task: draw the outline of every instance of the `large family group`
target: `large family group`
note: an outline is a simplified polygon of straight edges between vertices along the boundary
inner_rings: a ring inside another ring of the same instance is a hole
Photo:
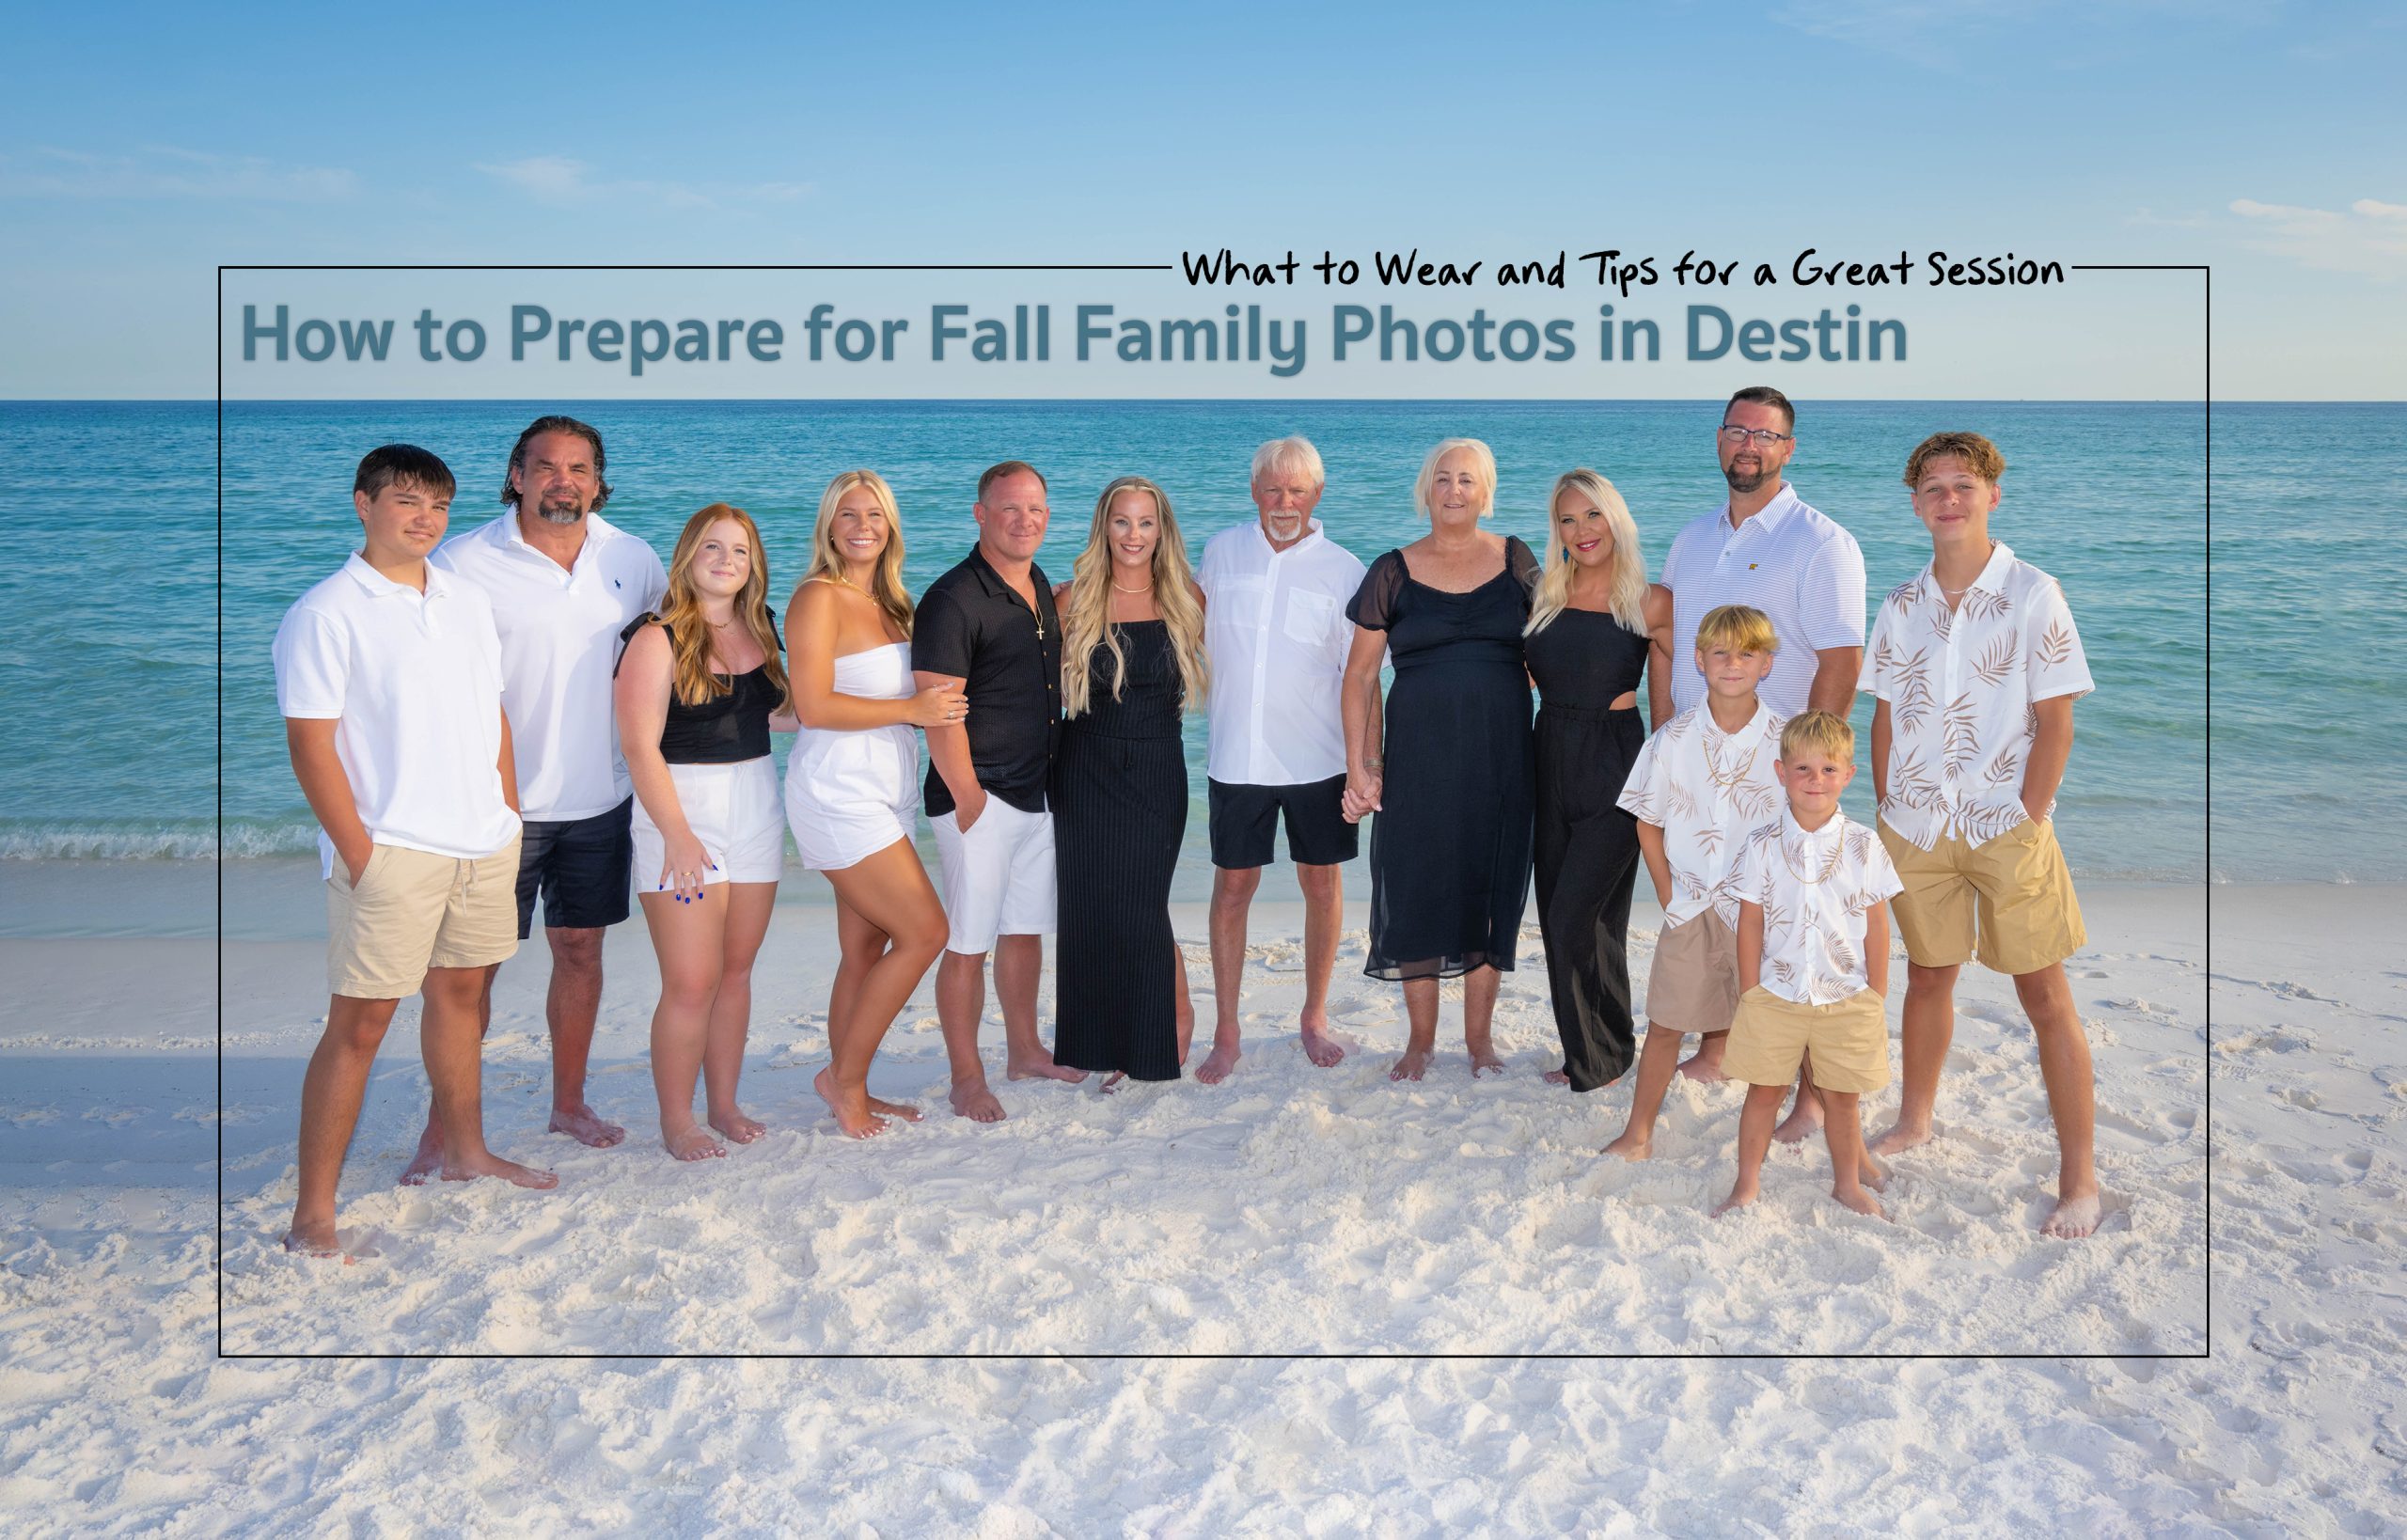
[[[2062,964],[2085,937],[2051,816],[2089,672],[2059,585],[1990,535],[2005,460],[1977,433],[1935,433],[1903,467],[1932,558],[1880,604],[1866,648],[1864,561],[1856,541],[1788,485],[1796,413],[1776,389],[1732,396],[1712,433],[1728,499],[1684,528],[1650,583],[1631,513],[1606,478],[1574,468],[1552,485],[1546,557],[1486,529],[1498,473],[1485,444],[1448,438],[1428,453],[1414,490],[1428,533],[1366,566],[1322,531],[1323,460],[1300,436],[1262,445],[1249,477],[1258,518],[1214,534],[1192,569],[1169,495],[1140,475],[1105,485],[1065,583],[1035,564],[1051,511],[1044,475],[1008,460],[978,479],[975,545],[914,602],[903,585],[903,512],[877,473],[847,470],[826,487],[780,634],[762,530],[743,510],[716,502],[687,520],[668,562],[600,514],[610,495],[601,433],[566,416],[536,419],[510,450],[497,519],[445,542],[456,479],[438,456],[402,444],[369,452],[354,481],[362,547],[290,609],[274,648],[293,771],[321,825],[333,1002],[305,1082],[292,1250],[337,1256],[336,1187],[375,1054],[401,998],[421,992],[430,1117],[404,1183],[492,1176],[537,1188],[557,1179],[492,1153],[482,1139],[480,1066],[495,974],[544,909],[555,1129],[599,1147],[624,1138],[584,1100],[606,934],[638,895],[660,964],[650,1054],[665,1148],[681,1161],[717,1156],[766,1131],[737,1106],[755,964],[792,841],[832,888],[842,958],[826,1004],[830,1059],[814,1082],[843,1133],[866,1138],[921,1112],[867,1092],[879,1042],[932,966],[955,1113],[1000,1120],[978,1043],[990,954],[1011,1079],[1178,1078],[1195,1027],[1168,897],[1189,806],[1181,718],[1207,713],[1214,1041],[1195,1078],[1218,1084],[1236,1069],[1248,909],[1282,823],[1306,912],[1301,1049],[1318,1066],[1341,1061],[1326,1003],[1342,922],[1341,870],[1372,818],[1367,974],[1402,983],[1410,1031],[1390,1078],[1419,1080],[1434,1062],[1441,979],[1460,978],[1471,1074],[1502,1071],[1489,1030],[1534,879],[1562,1064],[1547,1077],[1586,1092],[1637,1072],[1628,1125],[1606,1153],[1643,1160],[1673,1076],[1746,1082],[1730,1208],[1751,1202],[1770,1140],[1826,1133],[1837,1201],[1876,1215],[1888,1157],[1929,1139],[1959,967],[1974,959],[2012,977],[2032,1026],[2062,1158],[2049,1234],[2085,1235],[2098,1222],[2090,1058]],[[1886,1016],[1893,907],[1908,959],[1898,1120],[1867,1144],[1856,1104],[1890,1082]],[[1643,866],[1663,908],[1640,1050],[1626,950],[1632,889]],[[1877,832],[1839,810],[1856,759],[1849,708],[1868,688]],[[1043,935],[1058,936],[1053,1046],[1037,1032]],[[939,854],[941,901],[911,838],[923,810]],[[780,787],[770,752],[777,732],[795,733]]]

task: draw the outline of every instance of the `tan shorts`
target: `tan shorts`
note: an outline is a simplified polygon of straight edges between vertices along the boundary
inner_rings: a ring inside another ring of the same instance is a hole
[[[480,967],[508,959],[517,948],[516,878],[522,841],[516,837],[498,852],[471,861],[400,846],[376,843],[355,887],[345,884],[339,856],[337,874],[327,879],[330,987],[335,996],[366,999],[399,999],[418,991],[429,968]]]
[[[1817,1087],[1844,1093],[1867,1093],[1886,1088],[1891,1077],[1883,997],[1868,988],[1833,1004],[1810,1005],[1789,1001],[1758,984],[1741,996],[1722,1067],[1730,1076],[1752,1085],[1786,1086],[1796,1078],[1802,1057],[1810,1051],[1814,1080]]]
[[[1924,967],[1954,966],[1975,958],[1991,970],[2011,975],[2029,974],[2062,962],[2085,944],[2086,935],[2069,873],[2051,824],[2028,820],[1975,847],[1954,835],[1943,835],[1930,851],[1922,851],[1880,822],[1878,831],[1904,887],[1892,904],[1910,961]]]
[[[1738,1000],[1738,960],[1735,931],[1711,907],[1660,933],[1648,976],[1645,1007],[1649,1029],[1676,1032],[1714,1033],[1728,1029]]]

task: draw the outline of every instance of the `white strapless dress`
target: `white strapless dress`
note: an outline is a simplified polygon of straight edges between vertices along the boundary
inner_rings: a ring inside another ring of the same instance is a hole
[[[814,871],[848,868],[899,840],[910,840],[920,798],[920,758],[916,731],[905,723],[860,731],[801,729],[787,762],[784,793],[787,818],[805,868]],[[844,655],[834,660],[833,685],[836,693],[872,699],[905,699],[917,693],[907,641]]]

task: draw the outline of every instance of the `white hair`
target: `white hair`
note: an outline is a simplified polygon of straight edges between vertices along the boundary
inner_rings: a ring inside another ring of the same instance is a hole
[[[1298,434],[1266,442],[1254,452],[1249,481],[1258,484],[1268,475],[1281,470],[1299,471],[1308,476],[1314,488],[1325,486],[1324,465],[1318,451],[1309,440]]]

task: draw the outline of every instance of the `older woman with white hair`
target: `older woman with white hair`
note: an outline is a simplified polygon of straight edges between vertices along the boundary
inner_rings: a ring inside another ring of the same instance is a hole
[[[1374,561],[1347,611],[1356,627],[1345,673],[1344,710],[1348,765],[1345,809],[1353,820],[1377,809],[1370,857],[1373,884],[1367,975],[1404,982],[1410,1040],[1390,1078],[1421,1079],[1434,1055],[1439,980],[1463,978],[1465,1037],[1474,1076],[1504,1066],[1492,1048],[1489,1028],[1502,971],[1512,971],[1532,869],[1533,765],[1530,691],[1522,643],[1540,568],[1524,542],[1479,527],[1493,506],[1497,478],[1493,454],[1476,439],[1447,439],[1429,453],[1416,482],[1416,503],[1432,523],[1429,534]],[[1395,680],[1385,699],[1384,751],[1376,730],[1382,653],[1392,658]]]
[[[1616,802],[1646,735],[1638,715],[1638,692],[1655,646],[1668,647],[1672,616],[1669,590],[1648,585],[1635,524],[1619,492],[1596,471],[1580,467],[1558,478],[1550,497],[1548,556],[1523,638],[1527,666],[1542,698],[1535,738],[1535,881],[1552,1006],[1565,1054],[1564,1066],[1547,1076],[1584,1092],[1616,1081],[1629,1066],[1635,1046],[1626,934],[1640,854],[1635,818]]]

